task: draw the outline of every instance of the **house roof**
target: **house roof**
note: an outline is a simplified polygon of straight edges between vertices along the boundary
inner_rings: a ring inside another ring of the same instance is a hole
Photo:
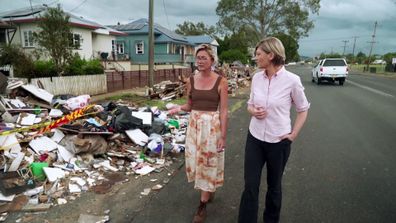
[[[187,40],[192,43],[196,45],[201,44],[210,44],[214,46],[219,46],[218,42],[212,37],[208,35],[199,35],[195,36],[186,36]]]
[[[3,12],[0,12],[0,20],[8,21],[14,23],[29,23],[34,22],[40,19],[40,17],[44,15],[48,8],[49,7],[43,6],[32,6],[32,7]],[[95,30],[102,29],[107,30],[107,34],[116,35],[127,35],[124,33],[104,26],[100,24],[95,22],[73,14],[68,12],[64,12],[70,17],[69,21],[72,26]],[[98,33],[105,34],[104,32],[96,32]]]
[[[0,28],[3,29],[11,29],[16,28],[14,26],[4,21],[1,21],[0,19]]]
[[[181,43],[189,45],[194,45],[188,41],[185,37],[174,32],[160,25],[155,23],[154,26],[154,34],[156,37],[155,41],[156,43],[167,42],[172,42]],[[122,31],[129,34],[147,34],[149,31],[149,23],[147,19],[142,18],[142,19],[137,20],[127,24],[110,26],[108,26],[117,30]]]

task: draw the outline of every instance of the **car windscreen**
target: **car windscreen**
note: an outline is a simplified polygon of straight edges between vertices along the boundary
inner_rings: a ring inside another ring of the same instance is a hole
[[[326,60],[323,65],[324,66],[346,66],[346,62],[345,64],[344,60]]]

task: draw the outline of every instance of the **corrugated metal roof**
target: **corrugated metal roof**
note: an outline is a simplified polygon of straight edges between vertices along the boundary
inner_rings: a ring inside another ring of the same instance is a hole
[[[33,6],[32,8],[28,7],[29,8],[23,8],[15,10],[3,12],[0,13],[0,19],[5,21],[22,22],[29,22],[39,18],[44,15],[48,8],[49,7],[43,6]],[[102,25],[98,23],[73,14],[68,12],[63,12],[70,17],[69,22],[74,25],[81,26],[90,29],[104,29],[108,30],[110,34],[126,35],[125,33],[118,31]]]
[[[154,26],[154,33],[156,34],[160,34],[160,36],[154,41],[159,42],[177,42],[185,44],[191,44],[185,37],[174,32],[160,25],[155,23]],[[144,18],[137,20],[127,24],[111,26],[110,27],[120,31],[126,32],[127,34],[148,33],[148,20]]]
[[[209,44],[214,40],[211,36],[205,35],[199,35],[195,36],[186,36],[186,37],[188,41],[193,43],[196,44],[201,44],[205,43]]]

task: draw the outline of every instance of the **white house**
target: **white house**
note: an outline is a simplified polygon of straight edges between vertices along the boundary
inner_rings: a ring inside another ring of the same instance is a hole
[[[73,37],[73,42],[81,47],[72,50],[77,53],[84,59],[100,58],[100,53],[104,53],[110,56],[115,48],[115,42],[116,36],[126,35],[125,33],[118,31],[67,12],[64,12],[70,16],[69,22],[72,28]],[[0,36],[0,40],[3,40],[8,43],[20,45],[26,52],[30,52],[39,47],[33,40],[33,33],[39,31],[37,23],[41,16],[43,16],[48,9],[46,6],[33,6],[35,7],[4,12],[0,12],[0,21],[6,22],[6,23],[15,28],[13,34],[5,29],[4,30],[0,35],[5,35],[5,37]]]

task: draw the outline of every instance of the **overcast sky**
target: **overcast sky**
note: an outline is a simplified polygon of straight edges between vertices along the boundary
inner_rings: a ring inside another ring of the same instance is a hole
[[[300,55],[309,56],[319,55],[322,51],[327,53],[334,52],[343,53],[345,41],[346,41],[345,53],[352,53],[354,42],[354,38],[356,35],[355,54],[360,51],[368,55],[370,48],[370,42],[373,34],[375,21],[378,22],[376,33],[375,43],[373,49],[373,54],[383,54],[389,52],[396,52],[396,0],[321,0],[321,7],[318,15],[310,15],[315,24],[315,28],[309,32],[309,36],[300,40],[300,47],[299,51]],[[44,0],[0,0],[0,12],[16,9],[23,7],[30,7],[30,3],[36,5],[45,3],[54,7],[59,2],[64,10],[95,21],[104,25],[112,25],[118,22],[125,23],[141,18],[148,18],[148,0],[57,0],[48,1]],[[169,29],[174,30],[177,24],[181,24],[185,21],[191,21],[195,23],[202,21],[208,25],[215,25],[218,20],[215,10],[217,5],[218,0],[154,0],[154,21],[159,24]]]

